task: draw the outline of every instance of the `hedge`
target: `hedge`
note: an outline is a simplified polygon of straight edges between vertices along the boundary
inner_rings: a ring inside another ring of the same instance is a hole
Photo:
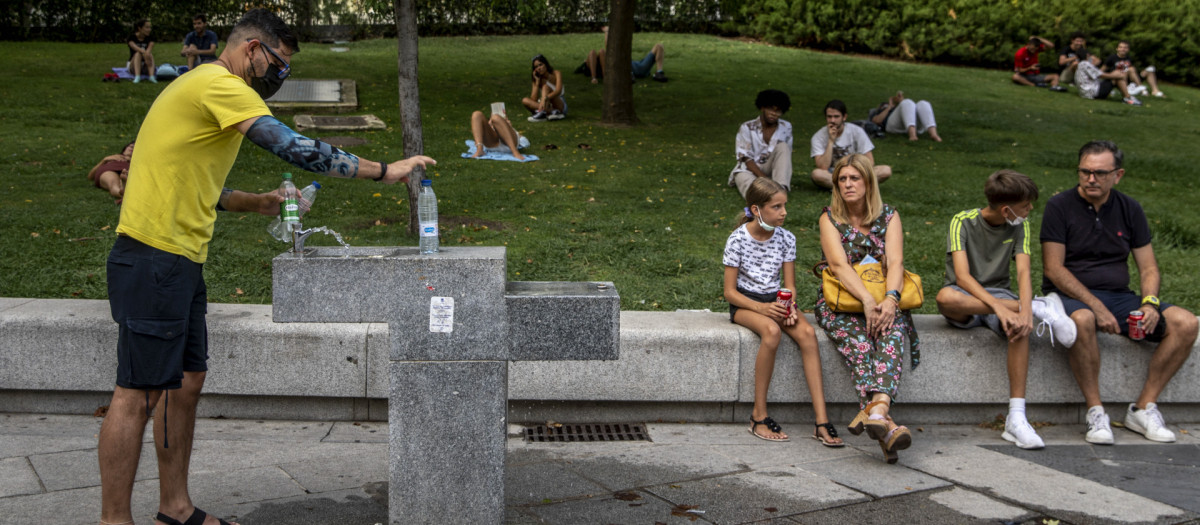
[[[1130,41],[1136,65],[1156,65],[1160,79],[1195,85],[1200,81],[1200,45],[1195,29],[1200,28],[1200,0],[1180,0],[1173,2],[1148,2],[1144,0],[1002,0],[747,0],[741,9],[741,19],[732,24],[735,31],[779,44],[883,55],[905,59],[1011,68],[1014,52],[1034,33],[1063,46],[1072,32],[1081,31],[1088,35],[1088,49],[1102,58],[1113,52],[1119,39]],[[1043,70],[1057,71],[1057,50],[1042,54]]]

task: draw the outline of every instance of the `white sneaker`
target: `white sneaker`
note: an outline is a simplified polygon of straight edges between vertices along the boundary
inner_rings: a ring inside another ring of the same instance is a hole
[[[1129,95],[1134,96],[1138,96],[1143,95],[1147,92],[1147,88],[1145,86],[1138,84],[1131,84],[1128,88]]]
[[[1161,98],[1165,96],[1165,94],[1161,91],[1155,91],[1153,94],[1154,97]]]
[[[1077,328],[1074,321],[1066,314],[1060,297],[1054,292],[1042,297],[1035,297],[1032,301],[1033,315],[1040,320],[1036,330],[1036,335],[1041,336],[1047,331],[1052,345],[1056,338],[1059,343],[1068,348],[1074,344],[1077,334]]]
[[[1143,106],[1142,102],[1132,95],[1124,98],[1123,101],[1124,103],[1135,106]]]
[[[1152,441],[1167,443],[1176,442],[1176,435],[1166,427],[1162,416],[1157,407],[1156,403],[1148,403],[1145,409],[1135,410],[1135,404],[1131,403],[1128,407],[1124,422],[1127,428],[1140,434]]]
[[[1110,425],[1110,419],[1104,411],[1102,407],[1093,407],[1088,410],[1087,417],[1088,430],[1085,439],[1087,442],[1095,444],[1112,445],[1114,440]]]
[[[1013,417],[1011,413],[1006,420],[1004,432],[1002,434],[1002,438],[1008,441],[1016,444],[1019,448],[1026,449],[1041,449],[1045,447],[1044,442],[1024,417]]]
[[[565,118],[565,114],[564,114],[559,110],[552,110],[548,116],[548,120],[560,120]]]

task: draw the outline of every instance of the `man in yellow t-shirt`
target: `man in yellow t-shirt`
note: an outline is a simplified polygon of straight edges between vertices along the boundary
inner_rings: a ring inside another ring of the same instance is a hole
[[[243,136],[301,169],[341,178],[366,178],[387,184],[406,181],[414,169],[436,163],[423,155],[386,164],[365,160],[324,143],[299,135],[272,116],[263,100],[274,94],[290,74],[290,57],[298,51],[297,37],[280,18],[266,10],[251,10],[235,25],[223,54],[214,62],[202,65],[165,88],[150,109],[138,134],[138,155],[132,159],[116,240],[107,262],[110,308],[119,327],[117,377],[112,400],[100,433],[98,450],[102,489],[101,523],[132,523],[130,503],[144,429],[152,406],[158,405],[162,418],[155,418],[155,442],[159,466],[160,501],[156,521],[168,525],[185,522],[217,525],[226,523],[194,507],[186,490],[196,406],[207,369],[206,291],[202,271],[218,210],[277,214],[282,197],[275,192],[253,194],[224,188],[225,180],[237,156]]]

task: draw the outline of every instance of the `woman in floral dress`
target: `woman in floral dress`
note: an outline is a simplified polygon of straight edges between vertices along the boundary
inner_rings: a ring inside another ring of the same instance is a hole
[[[897,310],[903,281],[903,230],[898,212],[881,201],[873,164],[869,158],[859,153],[842,158],[833,169],[834,186],[830,206],[819,216],[820,238],[825,260],[817,268],[818,273],[827,265],[848,291],[863,303],[863,313],[834,312],[830,309],[822,294],[816,304],[816,320],[848,363],[860,401],[860,411],[849,426],[855,436],[866,430],[871,438],[878,440],[888,462],[895,463],[898,458],[896,452],[909,447],[912,437],[908,429],[895,423],[889,415],[891,402],[897,394],[905,355],[911,351],[913,368],[919,361],[919,343],[910,312]],[[869,293],[854,269],[854,265],[870,259],[883,263],[888,293],[880,303]]]

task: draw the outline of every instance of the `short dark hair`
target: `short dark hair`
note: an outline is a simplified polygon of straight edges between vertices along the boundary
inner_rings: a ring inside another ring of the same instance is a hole
[[[282,45],[288,48],[292,54],[299,52],[299,46],[297,36],[283,20],[273,12],[261,8],[257,8],[249,11],[236,23],[228,40],[232,42],[238,42],[249,39],[258,39],[269,46],[278,47]]]
[[[1124,44],[1127,46],[1132,47],[1129,41],[1127,40],[1119,40],[1117,44],[1120,45],[1120,44]]]
[[[192,19],[193,21],[198,20],[202,21],[203,23],[207,24],[207,15],[203,13],[198,13],[194,15]]]
[[[1028,41],[1027,43],[1036,45],[1040,44],[1041,41],[1035,36],[1031,36]]]
[[[145,18],[144,18],[137,20],[134,25],[134,27],[135,31],[141,29],[148,21],[149,23],[149,19]]]
[[[834,99],[827,103],[823,109],[822,113],[829,109],[834,109],[840,112],[843,116],[848,115],[847,105],[842,101],[838,99]]]
[[[991,174],[985,183],[984,192],[990,207],[997,208],[1001,206],[1036,201],[1038,197],[1038,187],[1030,177],[1014,170],[1002,169]]]
[[[1082,160],[1085,156],[1090,155],[1101,154],[1105,152],[1111,153],[1114,161],[1114,165],[1113,169],[1118,170],[1122,169],[1123,163],[1123,153],[1120,149],[1114,142],[1107,140],[1095,140],[1085,144],[1080,148],[1078,159]]]
[[[774,89],[766,89],[758,93],[755,100],[755,105],[759,110],[769,107],[777,107],[781,112],[786,113],[790,108],[790,98],[788,94],[782,91]]]
[[[1081,38],[1086,40],[1086,35],[1081,31],[1075,31],[1070,35],[1071,40],[1073,40],[1077,38]]]

